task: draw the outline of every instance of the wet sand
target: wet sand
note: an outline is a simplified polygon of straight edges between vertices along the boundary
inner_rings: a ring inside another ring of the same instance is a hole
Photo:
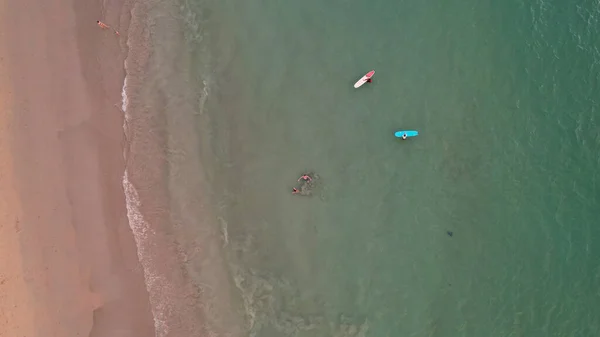
[[[123,75],[123,56],[120,51],[119,38],[112,31],[100,29],[94,22],[101,20],[109,24],[118,24],[120,5],[117,1],[35,0],[4,1],[1,11],[0,90],[0,197],[0,305],[0,336],[95,336],[154,336],[154,326],[141,266],[137,260],[135,244],[127,221],[123,189],[121,179],[124,172],[122,114],[114,105],[119,102]]]

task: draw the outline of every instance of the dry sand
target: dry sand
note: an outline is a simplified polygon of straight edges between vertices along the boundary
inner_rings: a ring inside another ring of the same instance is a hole
[[[33,328],[31,324],[33,317],[31,297],[27,290],[22,264],[22,259],[20,253],[19,237],[20,227],[19,219],[21,215],[17,196],[15,192],[13,183],[14,179],[10,146],[11,142],[11,108],[12,92],[9,86],[9,75],[7,71],[7,64],[5,56],[0,54],[0,336],[33,336]],[[6,32],[2,29],[0,33],[0,44],[4,41]]]
[[[124,196],[121,182],[124,166],[122,154],[123,139],[122,114],[113,104],[119,102],[123,75],[119,38],[110,31],[100,29],[95,22],[100,19],[110,24],[118,22],[119,8],[116,1],[104,1],[108,8],[101,7],[102,2],[94,0],[3,0],[0,11],[0,184],[0,336],[20,337],[129,336],[154,336],[154,328],[141,268],[137,259],[134,240],[127,222]]]

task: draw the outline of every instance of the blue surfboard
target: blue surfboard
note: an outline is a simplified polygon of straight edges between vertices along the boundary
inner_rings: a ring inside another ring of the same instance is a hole
[[[402,138],[405,133],[407,137],[413,137],[418,135],[418,131],[412,130],[401,130],[396,132],[395,133],[395,137]]]

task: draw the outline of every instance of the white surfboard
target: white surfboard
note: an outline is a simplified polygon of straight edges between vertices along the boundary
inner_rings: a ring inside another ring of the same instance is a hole
[[[367,80],[371,78],[374,74],[375,72],[376,71],[372,70],[366,74],[354,84],[354,88],[358,88],[368,81]]]

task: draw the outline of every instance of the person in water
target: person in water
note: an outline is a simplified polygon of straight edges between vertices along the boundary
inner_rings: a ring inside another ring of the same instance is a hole
[[[301,176],[298,180],[298,182],[301,180],[303,180],[307,182],[310,182],[312,179],[309,175],[305,174]]]
[[[406,140],[407,139],[407,135],[405,132],[402,136],[402,140]]]
[[[369,78],[365,81],[368,83],[372,83],[372,79],[370,78]]]
[[[300,191],[296,188],[294,187],[292,190],[292,194],[298,194]]]

